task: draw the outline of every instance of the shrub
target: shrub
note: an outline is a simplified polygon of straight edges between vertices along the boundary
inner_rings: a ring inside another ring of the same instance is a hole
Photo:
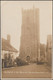
[[[15,62],[16,62],[18,66],[27,65],[28,65],[28,62],[25,61],[19,58],[16,58]]]

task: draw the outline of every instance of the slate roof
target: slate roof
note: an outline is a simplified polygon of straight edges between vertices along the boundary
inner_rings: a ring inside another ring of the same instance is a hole
[[[2,50],[15,52],[18,52],[12,45],[8,43],[8,41],[2,38]]]

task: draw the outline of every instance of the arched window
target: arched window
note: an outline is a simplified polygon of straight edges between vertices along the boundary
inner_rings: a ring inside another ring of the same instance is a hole
[[[27,56],[26,59],[29,63],[30,60],[30,56]]]

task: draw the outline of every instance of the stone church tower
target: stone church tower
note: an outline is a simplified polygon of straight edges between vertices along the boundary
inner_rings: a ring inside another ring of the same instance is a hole
[[[40,33],[39,29],[40,31],[39,24],[39,9],[37,8],[32,8],[34,9],[30,9],[22,10],[22,23],[21,32],[21,36],[20,49],[20,53],[19,57],[24,60],[37,61],[37,58],[39,61],[40,57]]]

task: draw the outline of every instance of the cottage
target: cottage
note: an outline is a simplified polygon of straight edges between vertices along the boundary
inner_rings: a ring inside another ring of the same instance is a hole
[[[10,35],[8,35],[7,38],[7,40],[6,40],[2,38],[2,56],[1,54],[2,62],[2,67],[7,67],[11,65],[12,66],[15,59],[18,55],[18,51],[10,44]]]

